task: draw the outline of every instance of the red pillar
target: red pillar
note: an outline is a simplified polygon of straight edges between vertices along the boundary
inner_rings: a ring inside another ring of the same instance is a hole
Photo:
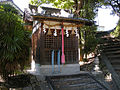
[[[62,50],[61,63],[64,64],[65,63],[65,59],[64,50],[64,28],[63,30],[64,27],[62,22]]]

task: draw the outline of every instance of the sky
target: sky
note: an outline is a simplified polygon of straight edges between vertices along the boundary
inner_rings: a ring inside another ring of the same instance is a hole
[[[98,25],[101,26],[105,26],[104,30],[110,30],[114,28],[116,27],[114,26],[116,26],[119,19],[120,18],[116,15],[110,15],[112,9],[99,8],[98,11],[98,15],[96,19],[94,20],[96,20]]]
[[[116,25],[119,18],[120,17],[118,17],[115,15],[116,16],[110,15],[111,10],[109,9],[105,9],[99,8],[98,11],[98,15],[96,19],[94,20],[98,22],[96,23],[100,26],[104,26],[105,27],[104,30],[110,30],[114,28],[115,28]],[[14,3],[20,8],[21,8],[22,11],[24,11],[24,8],[28,8],[28,5],[30,0],[13,0]]]
[[[24,8],[28,8],[28,5],[30,0],[13,0],[14,3],[23,11],[24,11]]]

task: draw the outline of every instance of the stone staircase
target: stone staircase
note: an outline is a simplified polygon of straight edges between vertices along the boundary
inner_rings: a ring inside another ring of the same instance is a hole
[[[101,45],[99,45],[103,48],[102,49],[100,53],[100,57],[106,66],[109,72],[110,74],[111,72],[112,77],[112,81],[109,82],[111,82],[115,85],[114,86],[116,89],[113,90],[120,90],[120,39],[118,38],[113,38],[109,36],[105,36],[107,37],[103,37],[101,41],[102,41]],[[110,83],[109,85],[111,85]]]
[[[116,38],[106,37],[108,38],[103,38],[105,43],[104,42],[103,48],[103,52],[101,53],[105,53],[105,54],[107,57],[109,61],[116,73],[120,76],[120,39]]]
[[[79,73],[81,74],[66,75],[52,76],[47,76],[46,79],[49,84],[49,85],[51,88],[51,90],[108,90],[104,85],[97,80],[91,75],[87,73]]]

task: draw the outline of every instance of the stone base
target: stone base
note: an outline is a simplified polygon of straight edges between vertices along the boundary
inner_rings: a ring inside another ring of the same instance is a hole
[[[102,74],[102,71],[93,71],[92,74],[96,75],[101,74]]]
[[[52,69],[52,65],[40,65],[40,66],[36,64],[37,65],[37,68],[35,69],[36,70],[31,72],[32,74],[34,74],[34,75],[43,75],[46,76],[46,75],[56,75],[56,74],[62,74],[65,75],[65,74],[73,74],[78,72],[80,72],[80,65],[79,64],[64,64],[64,65],[60,65],[60,72],[58,68],[58,65],[54,65],[54,70]],[[39,67],[38,66],[39,66]],[[29,72],[30,72],[30,71]]]
[[[102,71],[94,71],[92,72],[93,76],[94,76],[99,79],[103,79],[103,75]]]

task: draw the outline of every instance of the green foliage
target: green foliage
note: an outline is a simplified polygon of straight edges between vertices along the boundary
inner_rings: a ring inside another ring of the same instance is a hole
[[[73,7],[74,3],[74,1],[72,0],[57,0],[54,2],[54,6],[58,8],[69,9]]]
[[[81,37],[82,45],[81,43],[82,49],[82,53],[86,56],[85,59],[87,59],[87,55],[93,52],[95,52],[96,45],[98,44],[98,40],[96,38],[95,34],[96,30],[96,26],[85,26],[81,28]]]
[[[66,9],[70,9],[71,7],[71,10],[74,4],[74,0],[31,0],[30,3],[31,4],[39,6],[39,5],[43,4],[47,3],[45,4],[53,3],[54,6],[58,8]]]
[[[90,19],[94,19],[96,14],[96,11],[98,10],[95,10],[97,6],[98,8],[98,4],[95,4],[99,2],[96,0],[97,1],[91,0],[31,0],[31,2],[30,3],[34,5],[40,5],[46,3],[46,4],[51,3],[57,8],[66,9],[70,9],[76,14],[80,14],[77,16],[84,18]]]
[[[119,19],[116,29],[114,30],[115,31],[111,33],[113,36],[118,37],[120,36],[120,21]]]
[[[99,0],[101,7],[103,5],[107,7],[112,7],[113,11],[112,10],[112,14],[117,14],[120,18],[120,1],[118,0]]]
[[[93,30],[94,27],[88,27],[86,31],[86,35],[87,33],[86,37],[85,46],[84,52],[88,54],[91,54],[89,53],[94,52],[95,49],[97,44],[96,38],[94,33],[96,33],[93,31],[97,29],[95,29]],[[89,31],[90,30],[92,31]]]
[[[21,20],[17,14],[16,12],[17,12],[14,8],[9,5],[0,5],[0,39],[1,37],[0,42],[0,73],[4,75],[5,76],[9,75],[7,74],[11,74],[13,73],[17,70],[21,70],[19,69],[23,68],[24,64],[29,58],[30,39],[30,32],[26,31],[23,26]]]
[[[92,18],[92,21],[95,17],[97,12],[95,11],[97,11],[96,8],[95,2],[91,1],[93,0],[87,0],[89,1],[85,1],[85,4],[82,9],[84,9],[80,12],[80,16],[82,16],[82,18],[86,18],[91,20]]]
[[[0,4],[0,11],[11,12],[17,15],[18,15],[18,12],[15,8],[8,4]]]
[[[40,5],[44,3],[54,2],[56,0],[31,0],[30,3],[30,4],[39,6]]]

